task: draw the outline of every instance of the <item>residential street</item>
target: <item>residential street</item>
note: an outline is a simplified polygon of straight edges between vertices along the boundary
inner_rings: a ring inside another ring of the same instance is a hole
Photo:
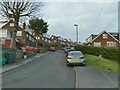
[[[1,0],[0,3],[0,82],[0,89],[44,89],[50,89],[48,88],[55,89],[59,88],[64,89],[80,90],[84,89],[85,90],[90,88],[93,89],[101,89],[105,90],[107,89],[120,90],[119,85],[119,61],[120,39],[120,34],[118,28],[118,21],[120,21],[118,17],[120,14],[120,4],[119,0],[84,0],[50,0],[46,1],[34,0],[24,0]]]
[[[58,50],[57,51],[49,53],[44,56],[37,59],[31,63],[28,64],[17,69],[13,70],[9,72],[3,73],[2,78],[2,84],[3,88],[76,88],[74,87],[79,88],[117,88],[118,84],[118,76],[112,74],[99,71],[93,68],[89,65],[88,64],[84,67],[85,66],[76,66],[75,68],[70,66],[66,66],[65,55],[64,51]],[[76,70],[76,75],[75,73]]]
[[[40,58],[31,63],[20,68],[3,74],[3,88],[74,88],[75,86],[75,75],[74,68],[72,67],[67,67],[65,61],[65,55],[64,53],[60,51],[55,51],[57,52],[51,52],[51,53],[46,55],[46,56]]]

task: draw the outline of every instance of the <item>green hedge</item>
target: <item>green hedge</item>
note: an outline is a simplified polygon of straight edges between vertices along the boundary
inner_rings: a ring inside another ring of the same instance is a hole
[[[23,57],[23,51],[21,50],[16,50],[15,55],[16,55],[16,59],[19,59]],[[0,57],[5,57],[6,59],[6,56],[8,53],[12,53],[13,52],[5,51],[0,51]],[[30,57],[36,55],[36,52],[30,51],[28,52],[27,53],[27,57]]]
[[[79,45],[75,46],[75,49],[80,51],[84,53],[85,54],[97,55],[96,56],[102,55],[102,57],[110,59],[118,60],[119,56],[118,55],[119,52],[118,52],[120,49],[119,47],[119,49],[117,48],[112,48],[98,47],[88,46],[82,45]]]

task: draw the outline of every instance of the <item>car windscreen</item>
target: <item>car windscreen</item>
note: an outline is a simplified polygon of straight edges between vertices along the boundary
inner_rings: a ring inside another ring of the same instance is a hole
[[[70,56],[83,56],[82,53],[78,52],[71,52],[67,55]]]

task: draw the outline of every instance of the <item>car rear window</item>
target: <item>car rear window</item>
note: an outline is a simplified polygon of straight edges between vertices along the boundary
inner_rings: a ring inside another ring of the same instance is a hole
[[[67,55],[72,56],[82,56],[82,53],[78,52],[71,52]]]

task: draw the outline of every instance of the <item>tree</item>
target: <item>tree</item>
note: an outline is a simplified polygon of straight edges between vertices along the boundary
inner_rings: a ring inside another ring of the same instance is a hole
[[[9,0],[9,2],[5,2],[2,0],[0,2],[0,14],[3,16],[8,18],[9,19],[13,18],[15,22],[15,26],[14,24],[16,30],[14,32],[13,30],[11,41],[10,47],[13,48],[14,46],[15,41],[16,33],[18,30],[19,26],[19,22],[20,18],[26,16],[30,17],[34,16],[34,15],[39,13],[40,14],[41,14],[41,10],[44,5],[44,3],[42,2],[31,2],[28,0],[27,0],[23,2],[23,0],[18,0],[20,1],[14,0]]]
[[[35,35],[36,38],[37,36],[37,40],[36,47],[38,47],[38,37],[43,36],[43,34],[47,32],[48,30],[48,26],[50,26],[46,23],[48,22],[46,22],[41,18],[42,19],[36,18],[32,18],[34,19],[29,20],[29,27],[31,28]]]

